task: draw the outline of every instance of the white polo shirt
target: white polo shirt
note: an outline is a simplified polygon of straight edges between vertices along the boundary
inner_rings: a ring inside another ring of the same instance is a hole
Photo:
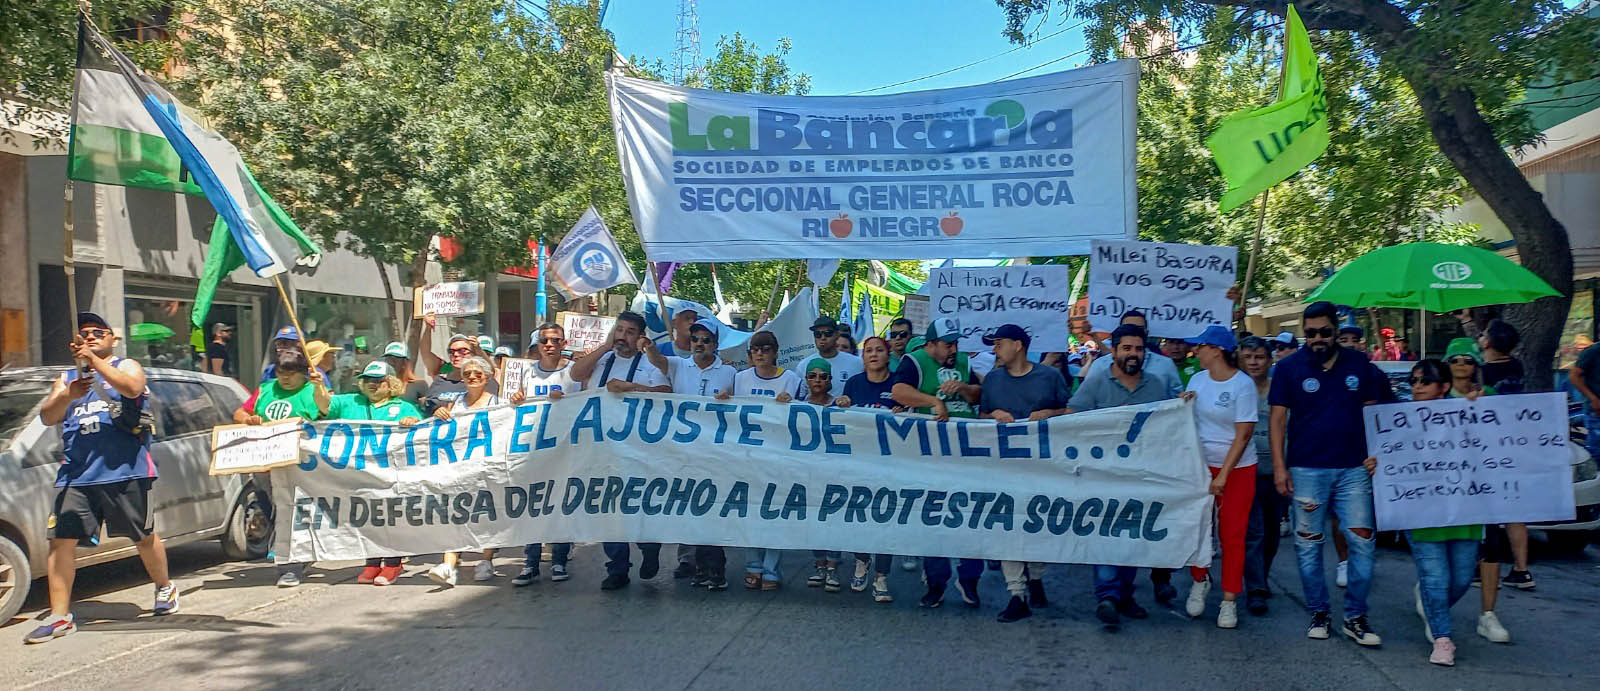
[[[668,368],[667,377],[674,393],[704,396],[713,396],[724,391],[732,393],[737,372],[735,368],[716,357],[710,366],[703,369],[697,365],[691,357],[667,357]]]

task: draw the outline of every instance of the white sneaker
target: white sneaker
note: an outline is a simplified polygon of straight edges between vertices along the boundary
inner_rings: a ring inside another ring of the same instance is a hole
[[[1494,643],[1511,643],[1511,637],[1508,631],[1501,624],[1493,611],[1481,613],[1477,627],[1477,633],[1482,637]]]
[[[299,586],[301,582],[297,574],[292,571],[285,571],[279,575],[276,582],[276,586],[280,588],[291,588]]]
[[[1211,585],[1209,579],[1193,583],[1186,602],[1186,611],[1191,618],[1197,618],[1203,614],[1205,610],[1206,601]]]
[[[1348,561],[1339,561],[1336,571],[1336,585],[1342,588],[1348,586]]]
[[[1219,628],[1230,629],[1236,628],[1238,623],[1237,608],[1237,601],[1223,600],[1219,606],[1219,613],[1217,619],[1217,625]]]
[[[441,563],[430,569],[427,573],[427,577],[434,582],[446,587],[453,587],[456,585],[457,575],[456,569],[447,564]]]
[[[484,559],[474,566],[473,580],[477,582],[489,581],[497,576],[492,563],[489,559]]]

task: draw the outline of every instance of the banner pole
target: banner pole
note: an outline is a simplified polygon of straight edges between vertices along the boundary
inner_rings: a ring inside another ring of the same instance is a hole
[[[546,273],[547,267],[545,246],[541,239],[536,248],[538,254],[536,266],[537,276],[536,311],[538,321],[541,325],[547,321],[548,299],[546,279]]]
[[[1243,309],[1246,305],[1255,269],[1257,257],[1260,248],[1266,213],[1269,192],[1270,187],[1261,193],[1257,222],[1252,246],[1248,260],[1246,276],[1240,292],[1240,299],[1238,306]]]
[[[282,283],[280,275],[273,275],[273,282],[289,316],[291,323],[295,328],[302,351],[309,358],[304,330],[300,326],[292,301],[290,300]],[[316,363],[309,363],[312,368],[316,368]]]
[[[73,182],[69,177],[64,184],[63,247],[63,270],[66,281],[69,306],[70,341],[76,342],[79,337],[78,333],[80,326],[78,322],[79,307],[77,303],[74,254],[75,250],[73,210],[74,200],[74,189]],[[75,359],[80,370],[87,374],[88,368],[87,361],[83,359]]]
[[[763,311],[758,321],[764,323],[772,313],[776,305],[782,281],[786,273],[787,266],[787,262],[780,261],[779,270],[775,277],[774,285],[769,297],[769,301],[766,307]]]

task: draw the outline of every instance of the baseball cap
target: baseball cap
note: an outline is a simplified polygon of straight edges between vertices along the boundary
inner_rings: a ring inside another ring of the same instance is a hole
[[[472,337],[459,333],[451,336],[447,344],[447,346],[458,341],[464,341],[473,344],[479,344],[478,340]]]
[[[1014,324],[1004,324],[995,329],[991,334],[981,337],[984,345],[994,345],[997,339],[1006,339],[1018,341],[1026,348],[1031,344],[1031,337],[1024,328]]]
[[[925,347],[926,343],[926,339],[921,336],[914,336],[908,340],[905,352],[909,354]]]
[[[274,335],[273,340],[285,340],[300,341],[300,332],[293,326],[282,326]]]
[[[1338,335],[1352,334],[1359,339],[1363,337],[1365,333],[1363,329],[1358,326],[1348,325],[1341,327],[1338,331]]]
[[[808,373],[812,371],[820,371],[831,374],[831,363],[827,360],[820,357],[813,357],[807,364],[805,370]]]
[[[79,326],[89,325],[98,326],[107,329],[111,328],[109,324],[106,320],[95,313],[84,311],[86,312],[79,312],[77,316],[77,321]]]
[[[1293,347],[1297,345],[1297,341],[1292,333],[1286,331],[1280,333],[1269,340],[1274,347]]]
[[[814,331],[823,328],[833,329],[837,330],[839,325],[835,318],[825,315],[819,317],[815,320],[810,328]]]
[[[388,356],[397,357],[405,359],[409,359],[409,350],[405,344],[397,341],[389,343],[385,348],[383,355]]]
[[[691,333],[696,329],[701,329],[707,331],[715,338],[720,340],[720,324],[715,320],[708,318],[701,318],[694,322],[689,328]]]
[[[700,317],[698,310],[691,306],[684,306],[676,309],[673,314],[673,319],[675,320],[680,316],[686,314],[693,316],[697,321]]]
[[[953,343],[959,342],[961,336],[959,323],[956,319],[948,317],[942,317],[931,320],[925,332],[925,338],[926,342],[941,341]]]
[[[385,362],[379,360],[375,360],[367,365],[358,376],[360,378],[385,378],[394,374],[393,368]]]
[[[493,339],[486,335],[481,335],[477,337],[477,342],[480,348],[487,352],[495,350],[495,344]]]
[[[1218,347],[1225,351],[1231,352],[1236,349],[1237,343],[1233,332],[1225,326],[1217,324],[1209,325],[1198,337],[1189,340],[1196,345],[1208,345]]]
[[[1447,361],[1456,356],[1469,356],[1478,364],[1482,365],[1482,358],[1475,340],[1467,337],[1459,337],[1451,340],[1447,347],[1444,359]]]
[[[508,346],[499,346],[493,349],[493,356],[511,356],[514,354]]]

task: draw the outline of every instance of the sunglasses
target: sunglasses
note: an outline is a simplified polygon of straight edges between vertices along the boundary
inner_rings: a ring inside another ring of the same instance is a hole
[[[538,344],[553,344],[560,345],[565,339],[557,337],[545,337],[538,340]]]
[[[778,349],[773,345],[755,345],[748,348],[752,352],[774,352]]]
[[[911,331],[890,331],[888,334],[889,338],[894,339],[907,339],[911,337]]]
[[[805,375],[807,379],[830,379],[831,375],[827,373],[821,372],[809,372]]]
[[[1469,356],[1459,355],[1451,357],[1446,360],[1446,363],[1452,365],[1477,364],[1476,360]]]
[[[836,331],[829,330],[827,331],[813,331],[813,335],[814,339],[824,339],[836,337],[837,333]]]
[[[480,371],[470,371],[468,372],[464,372],[462,376],[463,380],[486,379],[488,375]]]
[[[472,353],[472,348],[448,348],[448,354],[453,355],[467,355]]]
[[[1336,329],[1332,327],[1325,327],[1317,328],[1313,327],[1303,328],[1303,333],[1307,338],[1326,337],[1333,337],[1336,333]]]
[[[707,337],[693,337],[693,335],[690,339],[690,344],[710,344],[714,342],[714,339]]]
[[[105,329],[91,328],[80,329],[78,333],[82,338],[93,338],[97,339],[104,338],[110,335],[111,331]]]

